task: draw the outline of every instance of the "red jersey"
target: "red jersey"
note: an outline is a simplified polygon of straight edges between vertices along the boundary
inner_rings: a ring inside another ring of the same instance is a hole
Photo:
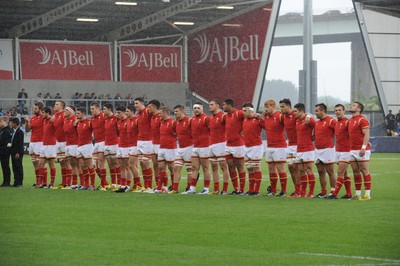
[[[132,117],[134,118],[131,118],[129,123],[128,124],[128,134],[130,142],[130,147],[132,147],[137,146],[138,134],[138,124],[137,117]]]
[[[350,139],[350,146],[351,150],[361,150],[361,148],[363,144],[364,135],[362,131],[364,129],[369,129],[369,123],[367,119],[363,116],[359,115],[354,117],[350,118],[348,126],[348,130]],[[370,150],[370,146],[368,143],[367,146],[366,150]]]
[[[296,118],[294,114],[294,111],[292,111],[288,114],[284,114],[284,126],[286,134],[288,140],[288,144],[289,146],[293,146],[297,145],[296,123]]]
[[[53,125],[55,129],[55,134],[57,142],[65,142],[66,140],[63,127],[64,121],[64,112],[59,112],[55,114],[54,115]]]
[[[118,132],[118,128],[117,123],[118,121],[115,115],[112,115],[108,117],[105,117],[105,145],[109,146],[112,145],[116,145],[119,143]]]
[[[243,135],[244,143],[246,147],[250,147],[262,145],[262,140],[260,135],[262,130],[264,127],[264,120],[259,118],[253,117],[249,118],[244,118],[243,125]]]
[[[81,146],[92,143],[92,140],[93,130],[91,122],[89,119],[86,119],[82,121],[79,121],[77,125],[78,141],[78,146]]]
[[[286,148],[287,146],[286,139],[284,133],[284,116],[279,112],[274,112],[273,114],[269,115],[270,114],[265,115],[264,120],[264,127],[266,131],[267,143],[267,147],[272,148]]]
[[[51,118],[46,118],[48,119],[43,119],[43,145],[56,145],[56,141],[55,130],[53,123],[52,121],[51,123]]]
[[[76,120],[76,116],[69,117],[71,118],[64,117],[63,129],[66,137],[66,144],[67,146],[72,145],[77,145],[78,143],[78,136],[76,128],[74,125],[74,124]]]
[[[42,142],[43,138],[43,117],[40,115],[33,115],[29,122],[31,129],[31,133],[30,142]]]
[[[167,149],[175,149],[177,148],[176,141],[176,121],[170,118],[169,118],[165,120],[161,120],[160,125],[160,148]]]
[[[130,119],[126,118],[123,120],[118,120],[117,124],[119,139],[119,144],[118,146],[122,148],[127,148],[131,146],[128,130],[129,125],[130,123]]]
[[[335,132],[336,120],[329,116],[328,116],[323,119],[321,119],[317,120],[315,126],[314,130],[315,138],[315,147],[318,149],[333,148],[334,146],[334,138]]]
[[[191,134],[193,138],[193,141],[194,147],[198,148],[209,147],[210,145],[209,127],[210,119],[211,118],[204,114],[204,113],[198,116],[192,116],[190,126],[191,130]]]
[[[183,148],[188,147],[193,145],[193,140],[192,138],[190,125],[191,121],[188,116],[186,116],[181,119],[177,119],[176,122],[176,132],[179,145],[180,148]]]
[[[95,141],[95,143],[97,143],[105,141],[105,117],[103,113],[99,113],[98,115],[94,116],[92,116],[91,120],[91,124],[93,129]]]
[[[349,152],[350,150],[350,142],[348,130],[348,125],[349,121],[346,117],[342,117],[344,118],[338,120],[335,127],[336,150],[338,152]]]
[[[222,112],[218,112],[220,113],[214,114],[210,117],[209,127],[210,137],[211,144],[221,143],[226,141],[225,124],[226,118],[224,113]]]
[[[233,147],[236,146],[240,146],[244,145],[244,143],[242,133],[243,128],[244,112],[241,110],[236,110],[236,109],[231,112],[227,113],[226,112],[225,118],[226,117],[225,125],[226,133],[227,146]]]
[[[300,152],[313,151],[314,149],[312,133],[315,126],[316,122],[313,118],[310,118],[310,120],[309,124],[304,123],[306,118],[306,116],[305,116],[301,119],[297,119],[296,122],[297,142],[297,152]]]
[[[151,121],[151,125],[152,139],[152,143],[155,144],[160,144],[160,126],[161,120],[160,115],[161,114],[157,113],[153,115],[152,114]]]
[[[143,141],[150,141],[152,140],[151,123],[151,117],[152,115],[148,112],[148,108],[147,107],[140,111],[139,110],[137,115],[138,123],[138,129],[139,131],[138,136],[138,140]]]

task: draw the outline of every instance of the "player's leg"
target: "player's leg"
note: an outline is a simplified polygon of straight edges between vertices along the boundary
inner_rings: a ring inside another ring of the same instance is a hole
[[[223,177],[223,188],[221,192],[222,195],[224,195],[228,194],[228,189],[230,177],[229,170],[225,157],[226,156],[217,158],[218,164],[219,164],[219,168],[221,169]]]
[[[239,184],[238,189],[236,194],[240,194],[244,192],[245,191],[246,179],[246,174],[245,170],[244,157],[239,157],[241,158],[234,158],[234,163],[239,174]],[[234,189],[236,189],[234,181],[233,183]]]
[[[196,154],[196,150],[198,149],[193,149],[193,156],[191,157],[192,175],[190,187],[188,191],[183,192],[183,194],[192,194],[196,193],[197,178],[196,177],[198,176],[200,168],[200,157]]]
[[[334,193],[336,181],[336,176],[334,167],[334,163],[327,163],[329,164],[325,164],[325,168],[327,173],[329,177],[330,187],[330,194]]]
[[[305,169],[307,174],[309,187],[309,192],[307,195],[307,197],[312,198],[314,197],[315,181],[315,177],[313,173],[313,167],[314,163],[311,161],[306,163],[305,164]]]
[[[210,161],[208,157],[200,157],[200,164],[203,171],[204,181],[204,186],[203,191],[199,194],[208,194],[209,190],[210,182],[211,178],[210,169]]]
[[[209,193],[212,194],[219,194],[220,184],[220,177],[218,163],[216,158],[214,157],[212,158],[210,158],[210,162],[212,171],[213,185],[213,191]]]
[[[287,162],[276,162],[275,165],[276,168],[279,176],[279,179],[281,187],[281,192],[277,195],[282,197],[286,196],[287,182],[287,176],[285,167],[286,163]]]
[[[360,170],[364,179],[365,195],[363,199],[368,200],[371,198],[370,191],[371,191],[371,187],[372,179],[369,170],[369,161],[361,161],[363,162],[359,162],[359,164]]]
[[[271,160],[272,161],[267,161],[268,166],[268,170],[270,179],[270,188],[267,192],[266,196],[275,196],[277,193],[277,189],[278,175],[276,167],[276,164]]]
[[[315,196],[318,198],[325,198],[327,193],[327,182],[325,164],[324,166],[323,162],[318,160],[316,163],[317,169],[318,171],[321,188],[321,192],[317,195]]]
[[[135,154],[131,154],[129,157],[129,167],[133,175],[133,190],[131,191],[136,191],[140,190],[140,192],[143,188],[143,187],[140,180],[139,165],[139,160],[137,155]]]

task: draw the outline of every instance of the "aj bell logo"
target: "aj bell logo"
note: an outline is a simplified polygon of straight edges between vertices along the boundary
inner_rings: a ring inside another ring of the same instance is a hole
[[[147,70],[151,70],[154,68],[178,68],[178,53],[170,53],[169,56],[164,56],[163,54],[155,52],[156,53],[136,53],[134,49],[131,49],[123,52],[129,56],[129,63],[125,66],[130,67],[144,67],[149,69]]]
[[[61,52],[55,50],[51,53],[45,45],[35,49],[35,51],[39,51],[41,53],[42,57],[40,64],[42,65],[50,63],[52,65],[60,65],[64,68],[71,66],[77,65],[84,66],[94,66],[93,57],[93,51],[85,51],[79,54],[74,50],[61,50]]]
[[[239,37],[235,36],[230,36],[219,38],[219,40],[216,36],[213,40],[209,40],[204,32],[202,35],[198,35],[194,40],[199,44],[201,53],[200,58],[196,63],[201,64],[207,61],[210,62],[218,61],[222,63],[225,68],[229,62],[240,61],[251,61],[260,59],[258,47],[259,38],[257,34],[247,36],[244,41],[239,40]]]

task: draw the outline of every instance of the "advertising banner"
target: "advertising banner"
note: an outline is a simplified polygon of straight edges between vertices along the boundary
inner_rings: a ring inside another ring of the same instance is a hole
[[[251,102],[253,96],[264,45],[272,4],[260,8],[249,12],[216,25],[195,33],[189,36],[189,87],[190,89],[208,100],[215,99],[233,98],[239,107],[243,102]]]
[[[12,45],[12,41],[10,40],[0,40],[0,80],[12,80],[14,77],[13,52]]]
[[[148,45],[120,45],[120,76],[121,81],[140,82],[181,82],[182,78],[182,51],[181,46],[170,46]]]
[[[87,80],[112,81],[111,66],[110,44],[106,43],[89,43],[67,42],[31,41],[20,41],[20,49],[21,75],[22,79],[66,80]]]

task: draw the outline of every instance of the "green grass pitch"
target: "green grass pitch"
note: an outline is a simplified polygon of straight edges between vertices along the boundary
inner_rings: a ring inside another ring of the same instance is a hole
[[[0,188],[0,265],[181,265],[273,265],[400,265],[400,154],[372,154],[370,170],[373,178],[371,201],[364,201],[308,199],[226,196],[178,195],[129,193],[118,194],[109,192],[30,189],[34,179],[30,158],[24,156],[25,176],[24,189]],[[265,193],[268,179],[266,166],[264,161],[262,192]],[[289,193],[294,189],[291,183],[288,188]],[[316,192],[320,188],[317,181]],[[185,179],[180,187],[184,187]],[[200,189],[203,182],[199,181]]]

